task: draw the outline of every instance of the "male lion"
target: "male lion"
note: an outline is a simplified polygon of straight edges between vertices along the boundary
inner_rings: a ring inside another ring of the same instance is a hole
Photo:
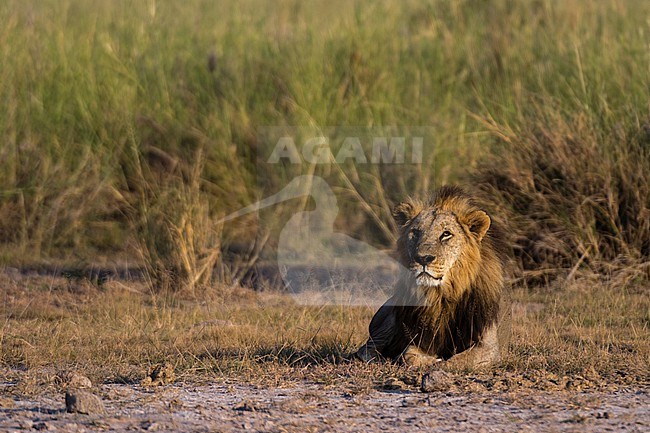
[[[460,188],[452,186],[443,186],[427,202],[411,199],[396,206],[392,214],[401,230],[396,252],[405,269],[399,279],[394,295],[377,311],[369,326],[370,339],[355,353],[360,359],[368,361],[381,357],[400,359],[412,365],[427,366],[444,359],[457,366],[473,368],[489,365],[500,360],[500,351],[505,351],[509,339],[511,307],[505,288],[505,269],[509,260],[505,242],[487,213],[479,208],[475,201]]]

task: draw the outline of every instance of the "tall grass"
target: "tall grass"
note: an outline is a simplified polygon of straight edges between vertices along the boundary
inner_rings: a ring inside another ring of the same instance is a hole
[[[133,194],[128,198],[128,218],[135,233],[136,249],[139,254],[140,262],[144,264],[150,289],[156,291],[185,291],[194,293],[197,288],[209,285],[212,281],[212,274],[220,255],[221,225],[211,219],[207,203],[200,188],[201,174],[204,163],[202,151],[197,151],[194,164],[190,167],[177,167],[168,159],[167,164],[172,164],[165,175],[151,173],[149,165],[140,163],[133,168],[134,175],[131,180]],[[158,155],[165,158],[171,157]]]
[[[644,237],[643,208],[647,188],[634,192],[647,178],[644,154],[643,126],[648,114],[648,77],[650,30],[646,19],[650,6],[642,0],[589,2],[438,1],[330,2],[193,1],[182,3],[149,1],[136,3],[56,0],[28,3],[10,0],[0,4],[0,62],[2,66],[0,128],[0,253],[3,263],[50,259],[102,262],[124,256],[139,257],[136,250],[165,251],[189,240],[188,235],[160,236],[161,230],[147,230],[133,209],[156,209],[178,223],[188,214],[195,231],[212,226],[218,215],[226,214],[280,187],[287,173],[263,170],[266,148],[259,130],[265,126],[322,128],[326,126],[427,126],[431,132],[425,143],[425,164],[417,167],[341,166],[336,182],[342,203],[338,226],[380,246],[391,243],[382,226],[390,227],[389,205],[409,194],[421,194],[442,183],[465,179],[488,157],[496,158],[493,167],[514,165],[539,158],[557,164],[547,143],[561,143],[568,155],[576,141],[608,163],[592,171],[603,177],[612,165],[611,180],[594,181],[593,188],[613,187],[628,170],[638,170],[637,180],[625,181],[625,200],[640,200],[633,231],[622,237]],[[647,246],[632,239],[630,251],[620,249],[620,241],[580,238],[560,246],[573,251],[560,254],[562,266],[572,264],[589,249],[647,257]],[[249,220],[224,226],[224,244],[259,237]],[[597,208],[579,207],[584,216],[564,212],[552,218],[596,218]],[[601,236],[599,225],[585,223],[584,235]],[[565,200],[594,197],[593,190],[579,191]],[[574,179],[582,174],[576,165],[562,176]],[[619,239],[619,234],[605,230],[603,239]],[[506,148],[495,144],[495,135],[507,141]],[[137,167],[147,173],[144,188]],[[514,172],[503,172],[515,182]]]
[[[605,130],[596,118],[586,116],[591,113],[580,112],[562,117],[550,102],[543,107],[537,107],[528,124],[512,130],[493,124],[494,131],[504,142],[501,155],[488,158],[474,175],[486,193],[486,198],[494,203],[500,214],[508,216],[517,254],[524,269],[539,275],[544,272],[575,272],[580,264],[598,272],[636,269],[636,275],[650,277],[650,137],[645,119],[637,119],[637,123],[613,125],[611,130]]]

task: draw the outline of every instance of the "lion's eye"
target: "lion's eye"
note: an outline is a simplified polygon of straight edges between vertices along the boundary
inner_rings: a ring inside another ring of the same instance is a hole
[[[412,239],[415,239],[420,237],[421,233],[422,232],[418,229],[413,228],[409,233],[409,237]]]
[[[444,231],[441,235],[439,239],[441,240],[439,241],[445,241],[449,239],[453,236],[451,232],[447,231]]]

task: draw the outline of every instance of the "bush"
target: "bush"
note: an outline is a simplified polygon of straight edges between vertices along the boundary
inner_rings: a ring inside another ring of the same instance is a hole
[[[525,271],[537,270],[530,275],[537,275],[577,267],[583,263],[599,272],[616,270],[638,263],[647,273],[650,256],[650,127],[648,123],[634,124],[627,128],[616,122],[610,131],[597,123],[597,119],[583,112],[572,115],[560,115],[559,110],[547,107],[533,110],[532,115],[516,130],[492,123],[491,128],[500,139],[498,150],[481,165],[475,178],[486,197],[498,212],[508,217],[515,248],[515,253]]]

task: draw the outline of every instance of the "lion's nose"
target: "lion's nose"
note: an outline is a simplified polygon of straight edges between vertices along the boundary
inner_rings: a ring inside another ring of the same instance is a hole
[[[432,255],[417,255],[415,258],[416,262],[424,266],[428,265],[434,261],[436,257]]]

